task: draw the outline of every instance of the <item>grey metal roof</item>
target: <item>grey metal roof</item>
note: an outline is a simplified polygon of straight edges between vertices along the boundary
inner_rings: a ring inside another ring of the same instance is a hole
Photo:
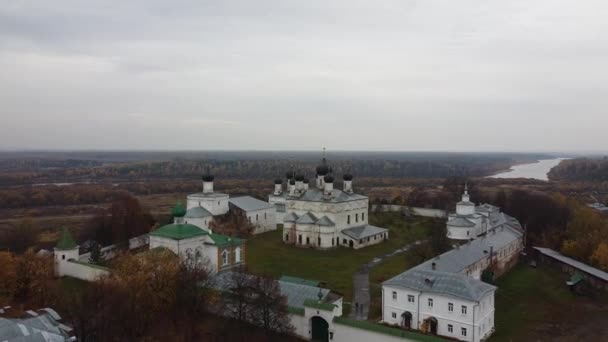
[[[475,225],[475,223],[463,217],[455,217],[447,222],[448,227],[449,226],[460,227],[474,227]]]
[[[445,272],[458,273],[462,271],[471,265],[476,263],[483,258],[488,258],[490,247],[493,246],[495,252],[522,237],[522,233],[510,227],[499,227],[483,236],[477,238],[462,245],[414,267],[416,269],[431,270],[433,261],[436,265],[436,270]]]
[[[431,293],[445,294],[473,301],[478,302],[488,293],[496,289],[496,287],[478,280],[476,280],[465,275],[454,273],[429,270],[411,269],[392,278],[384,282],[383,285],[404,287],[422,292]]]
[[[25,319],[10,319],[0,318],[0,341],[15,342],[58,342],[69,341],[69,338],[67,334],[59,328],[59,323],[48,314],[42,314],[38,316]]]
[[[189,218],[198,218],[209,217],[213,216],[209,211],[202,207],[198,206],[187,210],[187,211],[184,217]]]
[[[229,203],[245,211],[254,211],[267,209],[274,208],[274,205],[264,201],[254,198],[250,196],[243,196],[229,199]]]
[[[476,207],[476,211],[481,212],[491,212],[499,210],[499,207],[486,203],[485,203]]]
[[[532,247],[536,250],[545,255],[560,261],[573,267],[581,271],[589,274],[608,282],[608,273],[573,259],[569,257],[565,256],[558,252],[548,248],[538,247]]]
[[[302,283],[296,283],[292,281],[278,281],[281,294],[287,298],[287,304],[289,307],[304,308],[304,301],[308,299],[319,300],[318,295],[320,291],[322,295],[322,299],[325,299],[330,292],[330,290],[321,288],[316,286],[307,285]],[[234,272],[229,271],[220,273],[214,276],[212,280],[212,286],[221,291],[228,291],[233,287],[234,279]],[[248,274],[245,276],[252,281],[258,277],[254,275]]]
[[[388,229],[378,227],[370,225],[364,225],[350,228],[342,230],[341,232],[346,235],[354,239],[360,239],[372,236],[386,232]]]
[[[286,215],[284,219],[284,222],[296,222],[298,219],[298,215],[293,212],[291,212]]]
[[[335,226],[335,223],[330,219],[326,216],[323,216],[323,217],[318,220],[317,220],[316,224],[320,225],[321,226]]]
[[[286,198],[289,200],[301,201],[324,202],[328,202],[335,203],[346,202],[355,200],[368,199],[368,197],[361,195],[353,193],[347,193],[340,190],[334,188],[330,196],[325,196],[323,191],[316,188],[310,188],[300,195],[290,196]]]
[[[298,218],[296,222],[296,223],[301,224],[312,224],[316,223],[317,219],[312,213],[308,212]]]

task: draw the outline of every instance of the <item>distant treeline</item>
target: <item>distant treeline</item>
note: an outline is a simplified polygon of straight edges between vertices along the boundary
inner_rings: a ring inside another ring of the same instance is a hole
[[[60,182],[141,181],[153,179],[198,179],[209,167],[215,175],[224,178],[257,178],[270,179],[284,176],[290,170],[301,173],[310,178],[315,176],[315,167],[319,162],[321,153],[299,152],[227,152],[214,154],[210,152],[206,156],[215,158],[189,159],[181,153],[171,160],[134,161],[122,162],[102,161],[98,158],[89,160],[49,158],[45,159],[27,158],[20,159],[10,158],[0,159],[0,186],[8,186]],[[476,177],[489,175],[508,168],[515,163],[533,160],[543,156],[526,154],[443,153],[371,153],[339,152],[328,156],[329,163],[335,174],[352,173],[357,177],[420,178],[444,178],[454,176],[463,176]]]
[[[565,160],[551,170],[548,175],[553,180],[585,181],[594,181],[599,182],[608,181],[608,157],[600,159],[581,158]]]

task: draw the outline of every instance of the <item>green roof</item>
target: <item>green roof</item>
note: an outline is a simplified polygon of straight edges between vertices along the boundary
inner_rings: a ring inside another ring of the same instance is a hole
[[[297,284],[311,286],[318,287],[320,283],[320,281],[314,280],[304,279],[296,277],[288,276],[283,276],[278,280],[282,281]]]
[[[198,236],[207,235],[208,233],[207,231],[202,229],[197,226],[190,224],[179,224],[176,223],[163,226],[151,232],[150,235],[155,236],[177,240],[187,239]]]
[[[360,321],[344,317],[334,317],[333,322],[336,323],[364,330],[366,330],[393,336],[406,338],[411,340],[423,342],[445,342],[446,340],[437,336],[431,335],[425,335],[421,333],[413,332],[387,326],[366,321]]]
[[[216,246],[220,247],[234,245],[241,245],[244,240],[237,238],[219,234],[211,233],[209,236],[213,241]]]
[[[297,315],[304,316],[305,314],[305,310],[304,308],[300,308],[294,307],[289,306],[288,308],[288,312],[291,314],[295,314]]]
[[[330,303],[321,302],[317,300],[310,299],[306,299],[304,302],[304,306],[326,311],[333,311],[335,307],[335,305]]]
[[[76,248],[78,246],[68,229],[64,227],[62,233],[61,237],[57,243],[56,248],[59,250],[68,250]]]

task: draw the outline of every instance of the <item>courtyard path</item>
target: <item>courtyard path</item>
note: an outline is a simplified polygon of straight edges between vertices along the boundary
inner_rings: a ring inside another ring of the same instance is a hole
[[[422,243],[424,240],[418,240],[395,250],[382,256],[375,258],[369,262],[361,266],[357,272],[353,276],[353,300],[351,304],[351,309],[349,317],[350,318],[358,320],[368,320],[370,301],[370,289],[369,274],[370,270],[379,264],[387,258],[404,253],[413,246]]]

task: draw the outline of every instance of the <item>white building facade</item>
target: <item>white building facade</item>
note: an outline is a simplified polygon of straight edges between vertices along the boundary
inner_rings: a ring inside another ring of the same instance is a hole
[[[485,339],[491,335],[494,330],[494,295],[496,287],[471,278],[464,275],[430,270],[423,270],[411,269],[383,283],[382,297],[383,313],[383,322],[406,329],[418,330],[436,335],[443,336],[463,341],[477,342]]]
[[[283,241],[288,244],[292,244],[299,247],[307,247],[321,249],[329,249],[344,246],[356,249],[383,242],[389,238],[388,229],[373,226],[368,224],[369,202],[368,197],[354,193],[352,186],[352,175],[346,173],[343,178],[343,190],[334,189],[334,178],[325,158],[316,169],[317,174],[314,186],[310,186],[308,181],[304,176],[289,172],[286,190],[282,190],[282,182],[275,181],[275,190],[269,197],[269,202],[277,208],[284,208],[283,227]]]

